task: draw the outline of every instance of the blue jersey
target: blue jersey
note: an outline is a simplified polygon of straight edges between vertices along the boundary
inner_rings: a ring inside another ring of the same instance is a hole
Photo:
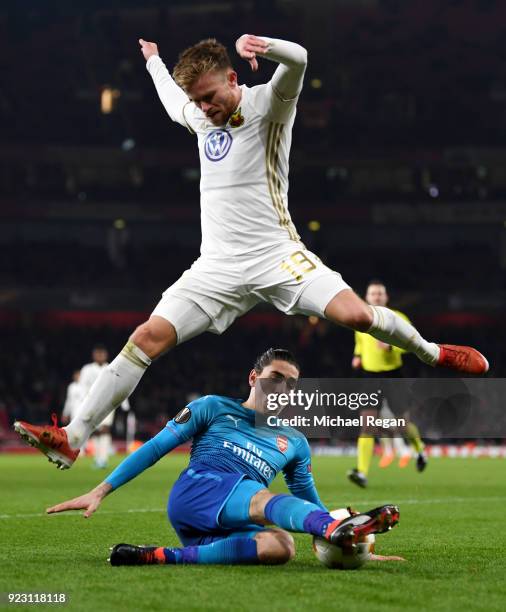
[[[306,438],[298,431],[290,427],[255,427],[255,411],[242,406],[242,400],[220,396],[208,395],[192,402],[173,419],[169,421],[163,430],[119,465],[106,480],[115,489],[134,477],[180,444],[192,439],[190,465],[205,465],[214,471],[240,474],[267,487],[279,472],[283,473],[287,485],[292,494],[322,506],[315,487],[311,469],[310,448]]]

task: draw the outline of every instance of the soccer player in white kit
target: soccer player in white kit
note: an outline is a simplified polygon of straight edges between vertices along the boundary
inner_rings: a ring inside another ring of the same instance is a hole
[[[351,290],[339,273],[330,269],[303,245],[288,212],[288,163],[292,129],[307,62],[307,51],[296,43],[245,34],[236,41],[236,51],[256,72],[259,56],[279,64],[269,82],[251,88],[240,85],[225,48],[213,39],[204,40],[182,52],[171,76],[160,56],[156,43],[139,40],[141,50],[161,101],[171,119],[197,136],[201,168],[201,218],[202,236],[201,255],[176,283],[167,289],[149,319],[135,330],[123,350],[101,373],[85,399],[78,416],[66,427],[31,425],[20,420],[13,425],[25,440],[37,447],[62,469],[71,466],[83,443],[102,420],[132,393],[151,361],[175,346],[205,331],[222,333],[240,316],[260,302],[268,302],[287,314],[316,315],[352,329],[367,332],[382,341],[414,353],[425,363],[451,368],[462,372],[480,374],[488,370],[487,359],[473,348],[427,342],[412,325],[385,307],[368,305]]]

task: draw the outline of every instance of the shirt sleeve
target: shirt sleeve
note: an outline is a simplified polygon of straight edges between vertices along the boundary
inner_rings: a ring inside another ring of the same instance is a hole
[[[181,444],[179,438],[166,426],[163,430],[120,463],[117,467],[104,481],[111,485],[113,490],[118,488],[134,478],[151,466],[169,452]]]
[[[275,121],[283,123],[289,120],[295,112],[297,102],[302,86],[307,63],[307,51],[301,46],[295,43],[266,37],[260,37],[269,43],[268,51],[261,56],[267,59],[279,63],[271,80],[266,84],[257,88],[257,104],[261,107],[263,112]]]
[[[302,437],[296,441],[298,446],[295,457],[287,464],[283,470],[285,481],[290,492],[294,495],[306,501],[312,502],[319,506],[324,510],[327,510],[320,498],[318,494],[312,473],[310,448],[306,438]]]
[[[187,128],[190,132],[195,133],[194,127],[191,123],[191,116],[194,106],[185,93],[176,83],[171,76],[164,63],[158,55],[153,55],[147,60],[146,67],[152,78],[159,97],[165,109],[172,120]]]
[[[188,440],[208,426],[210,417],[210,412],[208,403],[202,400],[196,400],[184,408],[171,420],[167,423],[166,427],[118,465],[118,466],[105,480],[114,490],[131,480],[158,461],[172,450]]]

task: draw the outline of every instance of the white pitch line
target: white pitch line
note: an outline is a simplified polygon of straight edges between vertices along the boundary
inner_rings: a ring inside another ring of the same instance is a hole
[[[81,511],[67,511],[69,512],[55,513],[51,514],[43,513],[32,513],[4,514],[0,514],[0,519],[29,518],[38,518],[52,516],[64,516],[68,517],[79,516]],[[165,508],[157,509],[131,509],[115,511],[101,510],[98,512],[101,514],[110,514],[114,515],[118,514],[135,513],[149,513],[166,512]]]
[[[400,505],[429,504],[444,504],[474,502],[480,502],[499,501],[506,502],[506,496],[498,497],[453,497],[434,499],[407,499],[395,500],[391,502]],[[68,517],[81,516],[77,511],[71,511],[67,513],[57,513],[49,515],[45,513],[7,514],[0,514],[0,519],[33,518],[40,518],[50,516],[64,516]],[[97,511],[99,515],[104,514],[112,515],[146,513],[166,513],[166,508],[151,508],[149,509],[130,509],[114,511],[102,510]],[[349,505],[378,504],[384,504],[386,498],[372,500],[368,499],[364,500],[349,502]],[[342,499],[340,501],[336,503],[343,503]]]
[[[425,504],[430,504],[434,503],[438,504],[453,503],[459,503],[483,501],[499,501],[506,502],[506,497],[452,497],[436,499],[424,499],[420,500],[416,499],[395,499],[390,502],[385,501],[386,498],[371,500],[369,499],[351,502],[350,505],[376,504],[395,503],[396,505]],[[336,503],[342,503],[342,499],[341,501]]]

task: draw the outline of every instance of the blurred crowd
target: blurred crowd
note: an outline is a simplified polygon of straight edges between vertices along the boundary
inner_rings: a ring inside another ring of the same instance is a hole
[[[5,5],[0,11],[2,74],[0,101],[3,116],[1,138],[10,141],[93,144],[118,143],[128,136],[143,144],[186,143],[184,131],[157,130],[160,109],[138,49],[138,38],[158,41],[163,56],[171,68],[181,50],[200,39],[213,36],[227,44],[242,76],[252,83],[263,81],[274,66],[267,64],[255,76],[235,60],[234,41],[244,32],[290,39],[309,47],[310,59],[298,137],[304,146],[319,150],[338,146],[371,148],[377,145],[502,144],[506,127],[503,103],[505,88],[502,51],[505,8],[502,3],[486,0],[404,2],[400,0],[338,2],[264,1],[259,2],[225,1],[218,5],[201,2],[132,2],[120,9],[116,2],[76,2],[72,8],[52,3],[32,3],[31,11],[24,5]],[[100,116],[99,89],[106,84],[120,90],[119,112]]]
[[[139,50],[138,37],[159,42],[161,54],[171,69],[180,51],[201,39],[214,36],[226,44],[242,81],[252,85],[269,79],[275,64],[265,61],[256,75],[235,57],[234,42],[241,33],[250,32],[298,41],[309,49],[309,63],[294,134],[292,188],[295,198],[332,203],[339,196],[407,199],[429,195],[434,183],[439,196],[461,199],[497,197],[506,194],[506,179],[499,163],[494,170],[480,165],[469,148],[503,146],[506,136],[504,59],[502,49],[505,8],[503,3],[483,0],[404,2],[397,0],[350,2],[253,2],[228,0],[217,5],[203,2],[131,2],[121,10],[114,2],[78,3],[65,9],[53,3],[32,3],[31,10],[21,5],[0,8],[0,52],[2,71],[0,90],[0,188],[6,194],[26,197],[93,199],[152,200],[170,192],[179,201],[194,193],[198,177],[194,139],[184,130],[173,127],[159,101]],[[105,88],[116,93],[111,113],[101,112],[101,95]],[[384,167],[371,167],[370,160],[394,155],[396,162]],[[442,148],[462,148],[457,156],[436,153]],[[108,161],[97,157],[99,148],[107,148]],[[366,162],[355,167],[354,158]]]

